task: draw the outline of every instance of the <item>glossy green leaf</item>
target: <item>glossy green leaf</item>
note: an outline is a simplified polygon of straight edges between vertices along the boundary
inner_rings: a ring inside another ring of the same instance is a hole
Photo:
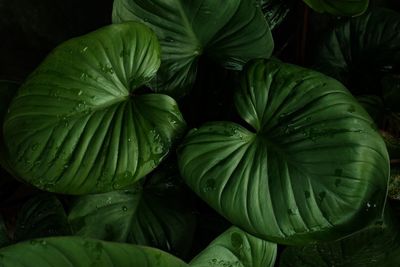
[[[215,122],[206,124],[189,132],[178,151],[178,159],[182,176],[190,187],[205,201],[234,224],[254,235],[280,243],[290,244],[312,242],[316,240],[330,240],[346,235],[362,227],[381,214],[386,195],[386,189],[389,172],[389,161],[384,142],[375,128],[373,121],[347,90],[338,82],[317,72],[292,65],[277,62],[259,60],[250,65],[243,74],[235,96],[237,109],[241,117],[253,127],[251,131],[233,122]]]
[[[15,95],[17,91],[19,85],[17,82],[2,80],[0,80],[0,125],[3,125],[4,119],[6,115],[7,111],[12,99]],[[10,173],[12,173],[13,172],[10,166],[9,160],[7,154],[8,156],[8,153],[4,142],[3,131],[1,131],[0,134],[0,165]]]
[[[290,247],[286,248],[281,256],[280,267],[330,267],[334,266],[349,267],[396,267],[400,261],[400,236],[398,230],[398,222],[383,223],[385,224],[380,223],[358,232],[339,241],[328,243],[324,243],[302,247]]]
[[[368,8],[369,0],[302,0],[309,6],[316,11],[329,13],[333,15],[342,16],[354,16],[362,14]]]
[[[373,94],[380,95],[381,81],[382,77],[400,68],[400,13],[390,10],[381,8],[377,8],[367,12],[362,16],[348,20],[338,25],[328,33],[324,40],[316,50],[315,59],[316,64],[319,70],[340,80],[347,86],[349,90],[356,94]]]
[[[162,169],[158,169],[147,177],[143,185],[139,185],[129,190],[123,190],[106,193],[83,196],[74,201],[69,214],[69,219],[74,231],[77,235],[111,241],[127,242],[155,247],[182,256],[187,253],[193,238],[195,221],[190,198],[185,190],[183,182],[176,176],[179,171],[168,168],[164,165]]]
[[[173,0],[166,1],[162,0],[147,1],[141,0],[114,0],[113,18],[114,22],[128,21],[132,20],[142,22],[151,27],[156,33],[160,41],[162,52],[162,63],[156,79],[153,83],[154,90],[177,96],[187,93],[196,79],[197,60],[200,55],[204,54],[219,62],[226,67],[236,69],[240,68],[247,61],[254,58],[267,58],[271,55],[273,48],[273,42],[270,30],[260,10],[254,1],[242,0],[219,1],[211,0],[197,0],[193,1]]]
[[[231,227],[219,236],[211,243],[198,255],[188,264],[193,267],[227,266],[238,267],[273,267],[275,262],[277,251],[277,245],[252,236],[236,227]]]
[[[18,242],[18,241],[51,236],[71,235],[71,231],[63,206],[55,195],[42,194],[28,200],[22,207],[17,216],[16,228],[14,234],[14,240]]]
[[[118,267],[187,267],[188,265],[175,257],[157,249],[152,248],[118,243],[106,242],[96,240],[77,237],[50,237],[52,238],[37,239],[21,243],[0,249],[0,265],[6,267],[72,267],[109,267],[111,266]]]
[[[52,52],[20,88],[10,107],[10,112],[5,120],[4,127],[5,141],[8,146],[14,170],[26,181],[42,189],[54,192],[73,194],[79,194],[108,191],[132,184],[155,168],[167,154],[172,143],[184,130],[185,123],[174,100],[168,96],[159,94],[141,94],[139,88],[155,76],[160,63],[159,45],[155,34],[142,24],[131,22],[130,23],[110,25],[88,34],[63,43]]]

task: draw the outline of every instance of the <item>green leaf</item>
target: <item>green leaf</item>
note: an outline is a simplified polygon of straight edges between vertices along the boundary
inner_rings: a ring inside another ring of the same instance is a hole
[[[289,13],[293,8],[295,1],[293,0],[284,0],[286,1],[278,0],[258,0],[259,3],[260,1],[260,5],[265,17],[266,18],[271,29],[272,30],[273,30],[279,26],[287,17]]]
[[[144,184],[128,190],[123,190],[100,194],[82,196],[75,200],[69,214],[69,220],[74,231],[77,235],[111,241],[127,242],[159,248],[179,256],[183,256],[189,251],[194,233],[195,220],[189,195],[185,190],[183,182],[179,179],[177,168],[165,165],[146,177]]]
[[[52,237],[50,238],[32,240],[28,242],[19,243],[15,245],[0,249],[0,265],[6,267],[26,267],[30,266],[51,267],[107,267],[111,266],[120,267],[157,267],[161,266],[166,267],[187,267],[188,265],[175,257],[157,249],[118,243],[106,242],[96,240],[77,237]]]
[[[324,12],[339,16],[354,16],[359,15],[365,12],[369,4],[369,0],[302,0],[309,6],[316,11],[322,13]]]
[[[14,240],[18,242],[19,241],[50,236],[70,235],[71,231],[63,206],[56,196],[47,194],[42,194],[32,198],[24,204],[18,214],[14,236]]]
[[[197,256],[190,262],[190,266],[195,267],[225,266],[246,267],[273,267],[275,262],[277,251],[277,245],[252,236],[236,227],[231,227],[219,236]]]
[[[2,80],[0,80],[0,125],[3,125],[5,116],[6,116],[8,108],[10,104],[12,99],[15,95],[17,91],[19,85],[17,82]],[[3,131],[0,131],[0,165],[6,170],[10,173],[13,173],[12,169],[9,162],[8,153],[4,142]]]
[[[241,117],[255,129],[250,131],[238,124],[230,122],[215,122],[206,124],[189,132],[178,151],[178,160],[182,176],[190,187],[205,201],[234,224],[255,236],[285,244],[298,244],[312,242],[316,240],[330,240],[344,236],[362,227],[381,215],[386,195],[386,189],[389,172],[389,158],[384,143],[367,113],[340,83],[317,72],[288,64],[259,60],[248,66],[243,74],[235,95],[235,103]]]
[[[185,123],[174,100],[168,96],[159,94],[141,94],[139,88],[153,78],[160,64],[159,45],[155,35],[150,29],[138,23],[128,23],[111,25],[64,43],[55,49],[20,88],[10,107],[10,112],[5,120],[4,127],[5,140],[9,149],[13,167],[17,174],[26,181],[44,190],[61,193],[80,194],[108,191],[130,185],[153,170],[167,154],[172,143],[181,134],[185,127]]]
[[[270,30],[259,8],[254,1],[242,0],[219,1],[209,0],[199,0],[191,1],[173,0],[169,1],[159,0],[152,1],[134,0],[114,0],[113,17],[113,22],[132,21],[142,22],[151,27],[156,33],[160,41],[162,52],[162,63],[156,79],[153,83],[154,90],[177,96],[185,95],[190,89],[196,78],[197,60],[200,55],[204,54],[219,62],[227,68],[240,69],[243,64],[254,58],[267,58],[271,55],[273,48],[273,42]]]
[[[328,243],[324,243],[302,247],[289,247],[285,249],[281,257],[280,267],[330,267],[334,266],[351,267],[392,267],[398,265],[400,258],[400,236],[398,230],[398,222],[388,222],[384,224],[380,223],[355,233],[348,237],[339,241]]]
[[[396,72],[396,69],[400,69],[400,14],[394,11],[382,8],[378,8],[370,11],[359,17],[351,19],[339,24],[329,32],[323,41],[316,50],[315,58],[316,65],[318,69],[329,75],[338,79],[342,82],[355,94],[371,94],[380,95],[382,86],[381,80],[387,73]]]

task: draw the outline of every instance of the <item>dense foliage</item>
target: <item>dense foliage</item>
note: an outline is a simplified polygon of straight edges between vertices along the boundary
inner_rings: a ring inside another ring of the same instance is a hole
[[[390,0],[192,0],[113,0],[99,4],[95,1],[52,1],[8,0],[0,3],[0,33],[4,36],[13,31],[13,36],[0,42],[0,113],[3,129],[0,142],[0,266],[44,267],[83,266],[193,267],[342,266],[373,266],[394,267],[400,265],[400,107],[400,4]]]

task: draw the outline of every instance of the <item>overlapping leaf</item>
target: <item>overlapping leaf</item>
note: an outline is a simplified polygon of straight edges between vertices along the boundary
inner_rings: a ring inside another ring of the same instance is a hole
[[[18,214],[17,220],[14,232],[14,240],[17,242],[22,240],[26,240],[51,236],[71,235],[71,230],[63,206],[56,196],[47,194],[42,194],[32,198],[24,204]]]
[[[148,176],[144,184],[128,190],[115,191],[101,194],[94,194],[81,197],[75,200],[69,214],[69,220],[74,231],[77,235],[111,241],[127,242],[155,247],[168,251],[176,255],[183,256],[187,253],[193,238],[195,221],[190,199],[182,183],[177,175],[179,175],[177,170],[163,165],[163,168],[159,168]]]
[[[166,155],[173,141],[184,130],[185,124],[175,101],[168,96],[157,94],[138,94],[138,89],[154,76],[160,64],[159,44],[156,37],[150,29],[138,23],[132,22],[108,26],[81,37],[70,40],[56,48],[35,71],[20,89],[10,106],[10,112],[5,120],[4,129],[5,137],[14,169],[21,178],[38,187],[49,191],[75,194],[108,191],[132,184],[155,168]]]
[[[287,244],[312,242],[316,240],[328,240],[340,237],[359,229],[381,214],[385,199],[389,168],[388,155],[383,140],[376,131],[373,122],[366,112],[340,83],[319,73],[291,65],[272,61],[268,62],[260,60],[250,65],[244,73],[235,96],[237,108],[241,117],[253,127],[254,132],[232,122],[212,122],[191,131],[185,138],[178,152],[179,165],[183,177],[191,188],[210,205],[237,226],[259,237]]]
[[[236,227],[231,227],[219,236],[197,256],[190,262],[190,266],[195,267],[225,266],[240,267],[273,267],[274,265],[277,251],[277,245],[252,236]]]
[[[273,48],[273,41],[269,27],[255,1],[239,0],[222,1],[208,0],[197,0],[193,1],[173,0],[168,1],[160,0],[149,1],[137,0],[114,0],[113,21],[117,22],[133,20],[143,22],[155,31],[160,41],[162,52],[162,63],[156,79],[153,84],[153,89],[177,96],[187,93],[196,78],[197,60],[201,54],[205,54],[227,67],[236,69],[241,67],[244,63],[253,58],[267,58],[271,55]]]
[[[187,267],[187,264],[171,255],[153,248],[117,243],[98,241],[98,240],[75,237],[50,237],[52,238],[38,239],[24,242],[11,246],[0,249],[0,265],[6,267],[31,267],[35,266],[46,267],[68,267],[72,266],[77,267],[107,267],[111,266],[120,267],[157,267],[161,266],[166,267]]]
[[[378,8],[367,12],[363,15],[359,17],[351,19],[336,26],[326,37],[317,50],[315,57],[316,64],[321,71],[336,78],[345,83],[349,90],[356,94],[380,94],[381,80],[383,76],[400,68],[400,14],[394,11],[382,8]]]

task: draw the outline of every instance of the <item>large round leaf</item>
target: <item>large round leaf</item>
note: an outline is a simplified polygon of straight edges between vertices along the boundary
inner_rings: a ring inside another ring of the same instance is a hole
[[[227,266],[244,267],[273,267],[275,262],[277,251],[277,245],[252,236],[236,227],[231,227],[219,236],[211,243],[198,255],[188,264],[193,267]]]
[[[376,131],[372,119],[343,86],[335,80],[316,72],[288,64],[259,60],[250,65],[244,73],[235,96],[237,108],[241,117],[253,127],[254,132],[232,122],[216,122],[206,124],[188,134],[178,152],[181,173],[188,184],[197,194],[234,224],[257,236],[282,243],[305,243],[316,240],[328,240],[348,234],[370,222],[375,216],[380,216],[385,199],[389,168],[389,161],[384,142]]]
[[[154,248],[144,247],[125,244],[99,241],[98,240],[75,237],[53,237],[51,238],[39,239],[21,243],[0,249],[0,265],[6,267],[72,267],[109,267],[111,266],[118,267],[187,267],[187,264],[171,255]]]
[[[341,23],[329,32],[316,51],[315,59],[317,67],[323,72],[340,80],[347,86],[349,90],[356,94],[380,94],[381,80],[383,76],[400,68],[400,14],[391,10],[379,8],[370,11],[359,17]]]
[[[135,189],[121,190],[100,194],[93,194],[80,197],[75,200],[69,213],[69,220],[76,235],[111,241],[128,242],[141,245],[156,247],[182,257],[188,252],[194,235],[195,221],[192,204],[186,188],[180,178],[177,168],[164,165],[147,176],[143,185],[135,185]]]
[[[367,7],[368,9],[369,0],[302,0],[315,10],[319,12],[326,12],[334,15],[343,16],[350,16],[359,15],[366,11]]]
[[[174,95],[181,95],[186,93],[194,82],[196,75],[198,57],[202,54],[206,54],[227,67],[237,69],[244,63],[253,58],[267,58],[271,55],[273,48],[273,42],[270,30],[260,10],[254,1],[242,0],[219,1],[211,0],[197,0],[193,1],[177,0],[155,0],[151,1],[135,0],[114,0],[113,21],[117,22],[133,20],[143,22],[155,31],[160,41],[162,52],[162,63],[152,89]]]
[[[166,155],[172,142],[182,131],[185,124],[175,101],[168,96],[157,94],[137,95],[137,89],[154,76],[160,64],[159,47],[156,37],[146,26],[131,22],[108,26],[86,35],[66,42],[53,51],[22,86],[10,106],[10,112],[6,118],[4,126],[5,139],[15,171],[25,180],[39,188],[51,191],[74,194],[108,191],[131,184],[154,169]]]

